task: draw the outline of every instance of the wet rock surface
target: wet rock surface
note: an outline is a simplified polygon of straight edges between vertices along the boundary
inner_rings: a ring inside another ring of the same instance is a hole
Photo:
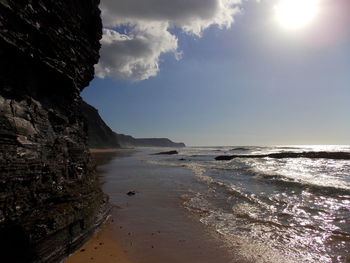
[[[0,262],[57,262],[81,245],[105,218],[109,210],[107,198],[102,192],[92,165],[87,145],[87,126],[80,109],[81,100],[79,93],[92,80],[94,73],[93,65],[98,62],[101,33],[101,23],[97,0],[79,0],[66,1],[54,0],[30,1],[6,0],[0,2],[0,63],[1,67],[0,84]]]
[[[156,155],[174,155],[179,153],[176,151],[166,151],[164,152],[160,152],[153,154]]]
[[[290,158],[305,158],[316,159],[321,158],[326,159],[330,159],[349,160],[350,158],[350,153],[344,152],[327,152],[323,151],[321,152],[286,152],[278,153],[251,155],[224,155],[218,156],[214,159],[217,160],[231,160],[237,158],[273,158],[277,159]]]
[[[127,194],[128,196],[132,196],[136,194],[136,191],[129,191]]]

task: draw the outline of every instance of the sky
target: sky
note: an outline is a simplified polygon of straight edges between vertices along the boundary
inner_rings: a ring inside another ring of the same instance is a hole
[[[161,0],[101,0],[101,6],[104,28],[100,63],[95,67],[96,77],[83,92],[82,98],[98,109],[101,116],[114,131],[138,137],[166,137],[191,146],[248,145],[350,144],[350,0],[307,0],[318,1],[317,15],[306,24],[298,28],[291,28],[276,19],[276,9],[282,0],[175,0],[171,1]]]

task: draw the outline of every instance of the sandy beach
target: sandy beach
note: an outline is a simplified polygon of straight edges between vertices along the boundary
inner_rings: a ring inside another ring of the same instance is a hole
[[[92,236],[90,240],[86,243],[78,250],[67,258],[64,262],[67,263],[74,263],[97,262],[110,263],[115,262],[126,263],[130,263],[132,262],[126,254],[118,240],[112,233],[113,226],[114,222],[114,218],[111,216],[103,226]],[[103,181],[103,171],[100,167],[109,162],[114,158],[119,155],[127,155],[128,150],[122,151],[112,148],[110,149],[90,149],[91,154],[92,152],[93,159],[98,168],[98,172],[102,183]]]
[[[113,263],[117,262],[122,263],[130,263],[132,262],[128,257],[121,246],[115,238],[111,234],[111,224],[114,223],[110,221],[103,226],[101,230],[94,234],[92,238],[80,249],[63,262],[68,263],[77,263],[96,262]]]
[[[190,171],[181,168],[161,167],[146,163],[132,156],[135,152],[121,150],[116,152],[101,152],[93,155],[102,165],[98,166],[101,179],[104,183],[103,189],[110,197],[110,201],[113,206],[111,218],[107,224],[97,233],[86,244],[67,259],[65,263],[96,262],[124,262],[147,263],[165,262],[169,263],[198,262],[204,263],[214,262],[221,263],[234,262],[229,254],[228,250],[220,240],[219,236],[193,218],[189,212],[182,205],[183,199],[187,192],[189,185],[195,184],[196,180]],[[127,195],[131,190],[135,195]]]

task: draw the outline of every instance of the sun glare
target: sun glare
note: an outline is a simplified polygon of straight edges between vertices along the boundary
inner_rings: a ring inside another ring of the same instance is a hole
[[[319,10],[319,5],[318,0],[281,0],[275,7],[275,11],[276,17],[279,22],[283,26],[288,29],[298,29],[303,27],[310,23],[314,18],[317,14]]]

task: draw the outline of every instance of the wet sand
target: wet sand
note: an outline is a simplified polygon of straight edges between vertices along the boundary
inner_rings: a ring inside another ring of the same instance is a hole
[[[110,201],[114,207],[111,222],[89,241],[83,248],[83,252],[78,251],[65,262],[71,263],[90,262],[123,262],[146,263],[183,263],[187,262],[196,263],[222,263],[235,262],[229,248],[224,245],[217,233],[198,222],[182,205],[183,200],[193,187],[202,187],[190,171],[175,167],[163,167],[150,164],[139,160],[141,155],[131,151],[120,151],[103,155],[103,159],[99,153],[94,157],[105,160],[105,164],[99,167],[104,184],[103,189],[110,197]],[[135,195],[126,195],[130,191],[134,191]]]
[[[121,246],[115,238],[113,238],[111,230],[111,223],[113,222],[108,222],[101,230],[94,234],[94,236],[79,250],[65,260],[65,263],[83,263],[90,262],[117,263],[115,262],[124,263],[133,263],[131,261],[123,250]]]

